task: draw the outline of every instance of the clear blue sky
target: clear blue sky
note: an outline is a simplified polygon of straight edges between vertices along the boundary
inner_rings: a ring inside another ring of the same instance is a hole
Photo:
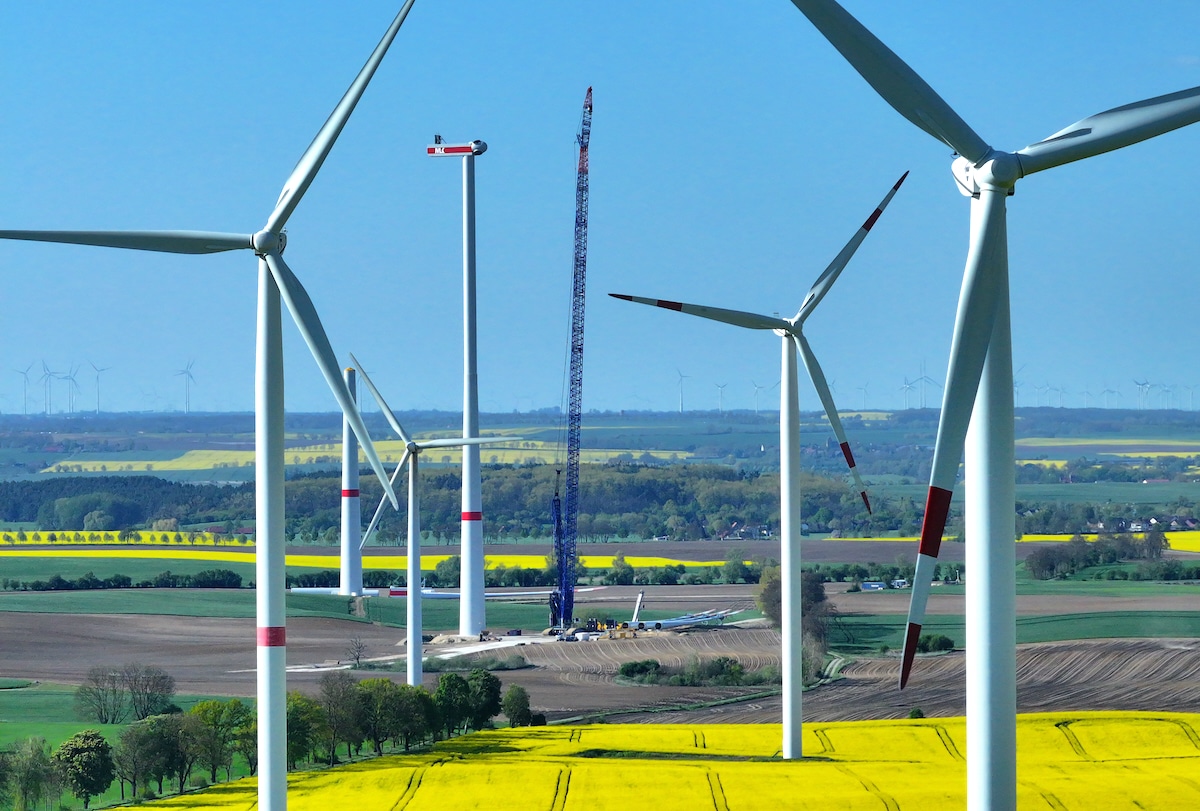
[[[609,299],[617,291],[791,316],[808,287],[905,169],[913,173],[806,330],[844,408],[868,406],[899,408],[904,377],[943,377],[966,247],[968,206],[951,181],[949,151],[889,109],[786,0],[735,3],[441,3],[419,0],[327,163],[289,225],[288,261],[307,287],[341,358],[355,351],[397,408],[461,407],[461,189],[459,161],[425,157],[433,134],[490,144],[478,165],[480,387],[482,409],[496,412],[556,405],[561,401],[568,322],[574,198],[574,138],[585,88],[595,86],[584,407],[673,410],[683,372],[685,408],[715,408],[721,382],[727,408],[753,408],[752,381],[773,384],[779,377],[778,339]],[[378,40],[400,2],[9,3],[0,21],[0,228],[179,228],[252,232],[261,227],[293,165]],[[1035,384],[1066,387],[1066,405],[1082,405],[1081,391],[1120,388],[1126,408],[1137,404],[1132,379],[1200,385],[1195,317],[1200,299],[1196,125],[1151,142],[1023,179],[1008,207],[1015,349],[1021,405],[1033,405]],[[80,364],[78,409],[95,407],[94,363],[103,367],[104,410],[180,409],[185,388],[175,372],[194,359],[193,410],[252,409],[255,263],[250,253],[182,257],[80,247],[1,243],[4,316],[0,321],[0,412],[21,412],[21,370],[31,363],[30,410],[42,409],[41,361],[59,373]],[[1200,5],[1191,0],[1099,5],[1085,0],[1013,0],[969,17],[961,1],[848,0],[847,7],[915,68],[981,135],[999,149],[1019,149],[1093,112],[1200,84]],[[335,403],[289,322],[286,341],[289,410],[334,410]],[[66,384],[57,383],[54,410],[66,406]],[[806,385],[801,407],[820,407]]]

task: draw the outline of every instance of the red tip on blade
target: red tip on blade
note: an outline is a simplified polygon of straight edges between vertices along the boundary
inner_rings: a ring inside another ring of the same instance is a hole
[[[863,501],[869,514],[873,514],[873,512],[869,500],[868,495],[866,491],[861,491],[860,494]]]
[[[839,444],[849,468],[855,468],[855,462],[848,442],[843,442]]]
[[[918,624],[909,623],[907,628],[899,685],[900,689],[904,689],[909,679],[922,626]]]
[[[952,495],[952,491],[936,487],[929,487],[919,547],[919,554],[926,555],[933,558],[937,558],[948,516]]]
[[[898,190],[909,174],[909,170],[908,172],[907,169],[901,177],[893,187],[893,190]]]

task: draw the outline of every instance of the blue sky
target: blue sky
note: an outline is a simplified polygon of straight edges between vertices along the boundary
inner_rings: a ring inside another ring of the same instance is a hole
[[[290,223],[287,260],[311,293],[339,356],[356,353],[397,408],[461,407],[461,184],[459,162],[425,157],[435,131],[454,142],[482,138],[490,148],[478,162],[480,402],[488,412],[552,406],[561,402],[567,337],[574,198],[574,137],[585,89],[595,85],[584,407],[590,409],[676,409],[682,371],[685,408],[716,408],[719,382],[727,408],[753,408],[753,384],[779,380],[778,339],[609,299],[617,291],[791,316],[807,289],[903,171],[913,173],[827,299],[808,322],[807,333],[843,408],[872,407],[899,408],[904,377],[943,377],[966,247],[968,204],[954,189],[948,150],[886,107],[789,2],[523,3],[448,4],[419,0],[336,147]],[[399,3],[361,2],[10,3],[0,25],[0,228],[258,230],[289,171],[380,37]],[[1134,377],[1180,386],[1197,384],[1197,171],[1188,158],[1200,143],[1200,125],[1140,145],[1024,179],[1008,207],[1018,405],[1034,405],[1036,385],[1064,387],[1066,405],[1083,405],[1083,392],[1120,388],[1126,408],[1136,405]],[[31,363],[30,411],[42,409],[41,362],[60,372],[80,365],[78,408],[95,408],[94,363],[103,367],[104,410],[181,410],[185,387],[175,372],[194,359],[193,410],[252,409],[255,264],[249,253],[182,257],[67,246],[2,243],[5,318],[0,319],[0,412],[22,411],[21,370]],[[962,2],[855,0],[845,5],[906,60],[991,144],[1014,150],[1101,110],[1200,84],[1200,23],[1200,4],[1179,0],[1132,5],[1009,0],[984,19],[964,16]],[[290,323],[285,343],[289,410],[334,410],[335,404]],[[66,407],[66,384],[57,383],[53,408]],[[806,386],[801,407],[819,407]]]

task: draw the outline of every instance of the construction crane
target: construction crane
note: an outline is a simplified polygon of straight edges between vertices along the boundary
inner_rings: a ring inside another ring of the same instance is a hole
[[[565,506],[560,497],[557,478],[552,508],[554,528],[554,548],[557,565],[558,582],[556,592],[550,596],[550,624],[552,628],[570,626],[574,617],[574,589],[576,584],[578,495],[582,393],[586,264],[589,187],[589,146],[592,115],[592,88],[588,87],[584,102],[581,121],[576,140],[579,148],[577,171],[573,275],[570,340],[569,381],[567,420]],[[561,467],[557,472],[561,476]]]

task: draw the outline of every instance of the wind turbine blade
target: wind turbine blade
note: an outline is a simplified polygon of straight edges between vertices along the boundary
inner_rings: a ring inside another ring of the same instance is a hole
[[[453,447],[471,445],[480,445],[518,441],[523,438],[506,436],[504,437],[476,437],[472,438],[454,437],[424,440],[416,441],[417,446],[423,449]]]
[[[1084,119],[1052,135],[1017,152],[1023,173],[1029,174],[1124,147],[1200,121],[1200,86],[1115,108]]]
[[[351,352],[350,357],[352,362],[362,377],[363,381],[368,388],[392,428],[406,445],[411,445],[413,441],[410,435],[405,431],[377,388],[353,354]]]
[[[887,102],[899,113],[918,127],[951,147],[959,154],[977,164],[991,152],[991,147],[965,123],[951,107],[909,66],[837,3],[832,0],[791,0],[794,4],[876,91]]]
[[[796,322],[802,324],[828,292],[844,268],[862,243],[909,173],[906,171],[885,196],[881,202],[860,228],[820,276],[806,296],[796,316]]]
[[[284,226],[318,172],[333,146],[404,21],[415,0],[407,0],[353,82],[296,165],[284,186],[264,229],[277,234]]]
[[[380,518],[385,507],[388,503],[388,498],[386,493],[381,499],[360,543],[360,551],[364,548],[370,536],[373,532]],[[410,450],[406,448],[399,463],[398,463],[389,480],[390,485],[394,488],[400,472],[408,461],[410,454]],[[393,506],[398,510],[398,505]]]
[[[0,238],[7,239],[96,246],[160,252],[187,254],[204,254],[251,248],[252,235],[245,234],[193,231],[80,231],[0,230]]]
[[[787,330],[791,328],[791,324],[783,319],[746,312],[677,302],[610,293],[610,296],[618,299],[667,309],[751,329],[773,330],[778,329]]]
[[[792,335],[799,350],[801,357],[838,441],[861,498],[870,514],[872,510],[866,488],[859,474],[842,424],[824,374],[804,335],[795,331]]]
[[[340,373],[340,367],[319,318],[308,294],[279,254],[269,253],[263,257],[270,270],[284,302],[318,365],[347,420],[357,437],[364,453],[380,481],[391,503],[398,509],[398,502],[360,413]]]
[[[910,603],[900,679],[901,689],[906,685],[914,658],[954,487],[1001,295],[997,271],[1007,264],[1007,244],[1005,198],[1003,194],[989,193],[972,202],[970,247],[956,317],[940,417]]]

